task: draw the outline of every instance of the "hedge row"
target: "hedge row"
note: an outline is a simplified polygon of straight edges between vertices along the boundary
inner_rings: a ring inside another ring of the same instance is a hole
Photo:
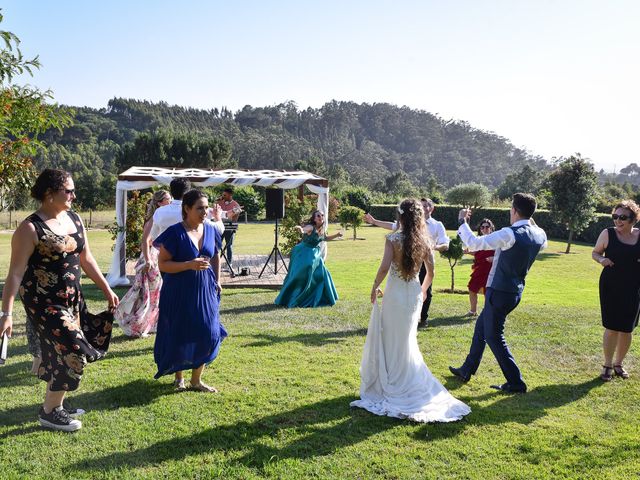
[[[534,215],[535,222],[546,231],[549,238],[565,240],[568,238],[568,231],[565,226],[555,221],[553,213],[547,210],[538,210]],[[481,219],[488,218],[493,221],[497,229],[510,225],[510,208],[480,208],[473,211],[471,224],[474,228]],[[611,216],[607,214],[596,214],[592,223],[582,232],[577,236],[576,240],[588,243],[595,244],[598,236],[603,229],[612,226]],[[445,228],[449,230],[456,230],[458,226],[457,218],[460,206],[442,205],[436,205],[433,216],[444,224]],[[377,219],[388,221],[395,220],[397,205],[371,205],[370,213]]]

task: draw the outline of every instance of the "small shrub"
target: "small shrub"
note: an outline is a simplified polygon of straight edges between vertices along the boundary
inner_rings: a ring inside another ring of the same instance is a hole
[[[301,237],[299,232],[296,227],[302,225],[303,222],[309,218],[311,213],[315,208],[313,201],[306,197],[300,202],[295,191],[290,190],[285,192],[285,218],[282,220],[280,234],[284,241],[281,245],[281,249],[285,255],[289,254],[295,245],[299,243]]]
[[[125,242],[126,260],[137,260],[141,253],[141,243],[143,234],[144,222],[144,217],[146,212],[147,204],[152,197],[153,193],[149,192],[142,194],[138,191],[133,191],[127,202],[127,216],[125,226],[120,228],[116,223],[109,225],[108,230],[112,236],[114,243],[112,250],[115,248],[115,242],[119,233],[123,231],[126,233]]]
[[[455,279],[454,268],[457,264],[460,259],[462,259],[464,252],[463,248],[463,244],[459,236],[457,235],[450,240],[449,247],[446,251],[440,252],[440,255],[448,260],[451,272],[451,288],[450,292],[455,294]]]
[[[357,228],[361,226],[363,221],[363,217],[365,212],[361,209],[357,207],[349,206],[344,206],[339,209],[338,214],[338,220],[343,227],[353,227],[353,240],[356,240],[357,234]]]

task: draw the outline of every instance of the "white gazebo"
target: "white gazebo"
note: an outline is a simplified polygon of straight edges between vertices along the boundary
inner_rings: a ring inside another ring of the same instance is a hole
[[[169,185],[172,179],[179,177],[186,178],[196,187],[208,187],[225,183],[237,186],[245,186],[250,185],[288,189],[298,188],[301,197],[305,186],[313,193],[318,195],[317,208],[324,213],[325,219],[328,219],[328,209],[329,193],[328,180],[308,172],[302,171],[267,170],[245,170],[227,169],[223,170],[166,168],[152,167],[132,167],[119,175],[116,187],[116,219],[119,227],[124,227],[126,222],[127,208],[127,191],[146,189],[158,184]],[[117,237],[113,258],[107,280],[110,286],[126,286],[130,284],[126,274],[125,232],[123,228]]]

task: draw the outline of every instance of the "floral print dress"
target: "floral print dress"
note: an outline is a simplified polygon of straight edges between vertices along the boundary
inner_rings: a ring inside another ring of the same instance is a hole
[[[114,317],[125,335],[132,337],[143,337],[156,332],[159,312],[159,300],[162,283],[162,277],[158,265],[158,250],[154,247],[149,248],[149,268],[145,273],[144,269],[146,262],[142,254],[135,266],[136,275],[132,286],[122,298],[115,311]]]
[[[85,245],[84,231],[80,219],[76,213],[69,211],[69,215],[78,229],[75,234],[63,235],[55,234],[35,212],[26,219],[34,225],[39,242],[30,258],[19,290],[29,322],[39,341],[43,359],[38,372],[38,378],[50,383],[49,388],[53,391],[72,391],[77,389],[86,363],[100,359],[105,355],[110,341],[113,317],[107,312],[97,315],[89,315],[80,286],[80,255]]]

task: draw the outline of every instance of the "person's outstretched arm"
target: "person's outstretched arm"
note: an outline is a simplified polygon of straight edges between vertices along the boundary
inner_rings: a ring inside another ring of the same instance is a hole
[[[434,250],[438,252],[443,252],[448,250],[449,246],[450,240],[446,233],[444,226],[441,222],[438,222],[437,237],[434,241],[435,243]]]
[[[104,296],[108,303],[108,308],[111,309],[115,308],[119,302],[119,298],[111,288],[102,273],[90,249],[88,236],[84,225],[80,219],[81,223],[79,227],[81,229],[84,236],[85,242],[84,248],[80,254],[80,265],[82,269],[86,274],[103,293]]]
[[[393,247],[391,241],[387,239],[385,245],[384,254],[380,265],[373,284],[371,292],[371,303],[374,303],[378,295],[382,293],[380,286],[382,282],[386,276],[390,268],[393,257]]]
[[[464,245],[472,252],[482,250],[495,250],[497,249],[506,250],[512,247],[515,242],[515,236],[511,228],[505,228],[480,237],[476,236],[469,226],[468,221],[472,215],[470,209],[461,209],[459,215],[459,220],[461,223],[457,233],[460,237]]]
[[[434,269],[433,258],[430,251],[424,260],[424,264],[426,269],[426,273],[425,277],[421,286],[422,291],[423,299],[425,299],[427,295],[427,291],[431,285],[434,277]]]
[[[367,213],[364,215],[364,219],[366,223],[383,228],[390,230],[395,230],[396,223],[394,222],[388,222],[375,219],[371,214]]]

